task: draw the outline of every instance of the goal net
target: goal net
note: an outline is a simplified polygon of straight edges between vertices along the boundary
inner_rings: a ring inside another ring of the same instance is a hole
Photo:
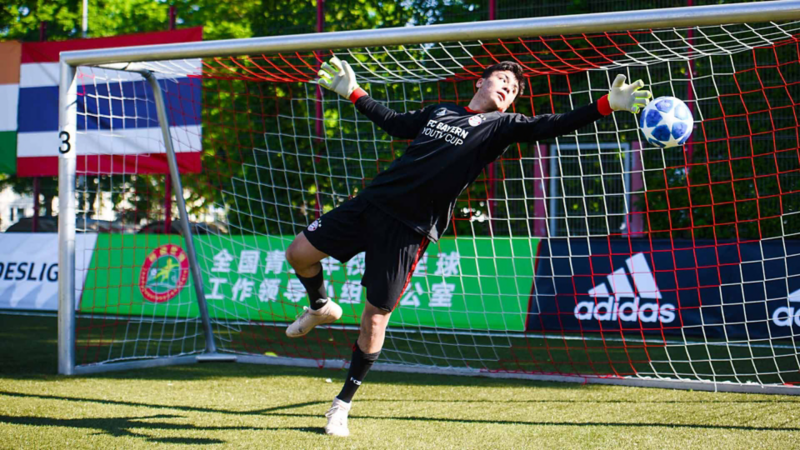
[[[524,65],[526,89],[512,109],[528,116],[565,112],[600,99],[618,73],[644,81],[655,97],[672,96],[684,100],[694,115],[695,131],[687,145],[666,150],[643,141],[635,114],[616,113],[567,136],[512,146],[460,196],[446,235],[423,256],[392,318],[379,365],[386,369],[647,384],[692,381],[705,387],[785,386],[800,382],[797,340],[800,329],[800,145],[797,100],[800,96],[800,21],[618,31],[466,41],[273,52],[135,64],[161,79],[175,151],[202,151],[202,173],[181,176],[191,221],[217,224],[191,227],[216,349],[245,361],[343,367],[350,356],[367,293],[359,283],[365,269],[363,254],[343,264],[331,258],[321,261],[329,296],[345,309],[343,320],[297,339],[287,339],[285,329],[307,304],[306,293],[283,256],[294,236],[320,216],[356,195],[405,151],[408,141],[392,138],[359,113],[351,103],[313,84],[320,64],[334,56],[351,63],[361,86],[376,100],[397,111],[409,111],[444,102],[467,106],[483,68],[507,59]],[[133,234],[154,215],[129,213],[143,210],[148,190],[159,191],[164,178],[138,174],[135,163],[142,153],[163,153],[161,133],[136,137],[152,149],[138,152],[124,132],[147,121],[156,128],[154,93],[137,73],[79,66],[77,150],[92,138],[119,142],[114,152],[131,155],[126,167],[78,163],[77,195],[84,212],[98,210],[100,200],[113,203],[109,218],[124,226],[98,234],[96,247],[75,249],[93,260],[78,277],[76,364],[110,366],[123,361],[202,354],[206,347],[183,237]],[[89,125],[98,121],[105,132],[98,138]]]

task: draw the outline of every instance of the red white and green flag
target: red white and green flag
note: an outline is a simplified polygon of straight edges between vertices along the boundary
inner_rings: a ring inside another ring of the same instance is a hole
[[[13,174],[16,170],[17,115],[19,87],[21,44],[15,41],[0,42],[0,173],[6,173]]]

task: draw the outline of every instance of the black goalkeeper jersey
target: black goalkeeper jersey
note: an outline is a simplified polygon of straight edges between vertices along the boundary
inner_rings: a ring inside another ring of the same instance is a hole
[[[486,166],[498,158],[510,144],[520,142],[529,142],[556,137],[574,131],[603,117],[596,103],[578,108],[568,113],[528,117],[521,114],[496,112],[478,113],[457,105],[444,103],[430,106],[418,111],[398,113],[377,102],[368,95],[363,95],[354,102],[357,109],[390,135],[399,138],[413,140],[403,155],[392,162],[388,169],[379,173],[359,196],[435,242],[442,236],[447,227],[458,196],[475,180]]]

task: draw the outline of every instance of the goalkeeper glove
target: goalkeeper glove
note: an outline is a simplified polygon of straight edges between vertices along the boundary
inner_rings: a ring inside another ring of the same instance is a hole
[[[608,98],[610,108],[614,111],[620,111],[624,110],[634,113],[638,113],[640,109],[646,107],[652,97],[652,92],[645,90],[640,90],[644,85],[643,80],[638,80],[631,84],[625,84],[626,76],[620,73],[615,79],[612,85]]]
[[[353,91],[359,88],[354,72],[350,66],[346,61],[342,61],[336,57],[332,57],[329,64],[324,62],[321,66],[321,70],[317,72],[320,78],[316,82],[325,88],[333,91],[345,98],[349,98]]]

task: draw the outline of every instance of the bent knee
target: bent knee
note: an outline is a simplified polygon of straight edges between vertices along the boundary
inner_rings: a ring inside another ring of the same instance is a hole
[[[312,266],[317,262],[308,257],[307,253],[303,248],[303,243],[296,239],[295,239],[286,250],[285,255],[286,260],[290,265],[290,266],[296,270],[302,270]]]
[[[285,258],[288,263],[294,268],[298,263],[300,258],[300,253],[298,249],[298,244],[295,238],[289,246],[285,251]]]
[[[299,273],[315,266],[327,255],[315,249],[302,234],[297,236],[285,251],[285,257],[287,262]]]
[[[380,334],[384,332],[388,322],[388,316],[383,314],[373,314],[368,316],[362,317],[361,323],[361,327],[362,331],[368,334]]]

